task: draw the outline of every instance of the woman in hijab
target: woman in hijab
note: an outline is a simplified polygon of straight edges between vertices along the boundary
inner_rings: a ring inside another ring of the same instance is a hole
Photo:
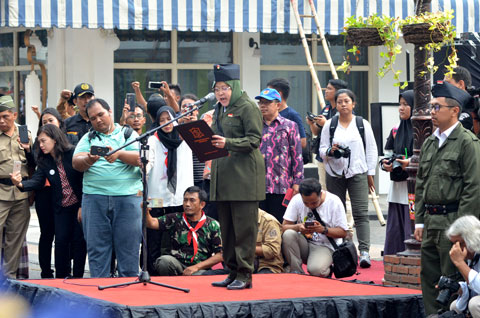
[[[408,174],[405,169],[409,162],[409,158],[413,155],[413,129],[411,121],[411,116],[412,106],[414,102],[413,90],[409,90],[400,94],[399,99],[399,105],[400,125],[392,129],[385,146],[385,153],[388,158],[403,156],[392,161],[385,158],[381,160],[381,165],[382,169],[390,173],[391,184],[387,200],[389,203],[386,234],[384,249],[384,255],[392,255],[405,250],[405,246],[404,241],[410,237],[411,233],[411,223],[409,215],[407,180]]]
[[[214,68],[215,83],[214,90],[217,101],[212,128],[215,134],[212,139],[213,146],[228,150],[229,156],[213,159],[212,164],[210,192],[210,199],[217,203],[218,214],[221,230],[223,249],[223,255],[226,265],[230,270],[230,274],[225,280],[212,283],[214,287],[225,287],[229,289],[238,289],[251,288],[256,244],[259,200],[265,200],[265,166],[259,147],[261,141],[263,124],[261,112],[257,106],[240,87],[239,72],[239,65],[233,64],[216,64]]]
[[[180,212],[183,211],[183,195],[185,190],[189,187],[194,185],[193,178],[193,167],[192,152],[188,145],[180,137],[178,131],[174,129],[174,123],[171,123],[156,131],[148,140],[149,149],[147,169],[148,195],[150,202],[149,207],[153,209],[150,212],[153,217],[158,217],[170,213]],[[152,274],[156,274],[154,263],[161,253],[163,232],[147,229],[148,254],[147,269]],[[168,106],[161,106],[156,113],[156,119],[151,129],[161,126],[174,118],[174,112],[172,108]]]

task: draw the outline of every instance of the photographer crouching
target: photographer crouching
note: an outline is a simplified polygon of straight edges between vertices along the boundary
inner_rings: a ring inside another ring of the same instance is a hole
[[[449,254],[452,262],[465,280],[465,282],[459,282],[460,287],[459,291],[459,297],[451,304],[450,309],[460,313],[464,313],[468,305],[468,310],[473,318],[480,318],[480,263],[478,262],[480,257],[480,221],[474,216],[469,215],[458,218],[446,231],[447,236],[453,244]]]

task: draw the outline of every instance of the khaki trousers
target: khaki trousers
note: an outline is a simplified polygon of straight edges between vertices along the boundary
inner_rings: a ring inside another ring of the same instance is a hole
[[[0,201],[0,238],[1,242],[0,246],[3,246],[4,250],[3,263],[3,270],[6,276],[10,278],[16,278],[16,273],[19,265],[21,253],[22,245],[25,238],[29,223],[30,215],[28,199],[21,199],[23,200],[9,201]],[[5,239],[3,233],[5,230]]]
[[[330,273],[330,266],[332,265],[333,261],[332,257],[333,251],[322,245],[317,245],[310,242],[301,234],[291,229],[287,229],[282,236],[282,250],[286,260],[290,265],[290,272],[297,272],[304,273],[302,266],[302,264],[307,264],[307,270],[311,276],[327,277]]]
[[[473,318],[480,318],[480,296],[475,296],[471,298],[468,303],[468,309]],[[457,312],[457,313],[461,313],[456,307],[456,301],[457,300],[453,301],[450,307],[450,310],[453,310]]]

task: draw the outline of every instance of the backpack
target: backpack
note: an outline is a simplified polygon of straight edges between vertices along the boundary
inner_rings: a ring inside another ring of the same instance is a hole
[[[364,150],[366,149],[365,132],[365,128],[363,122],[363,118],[360,116],[355,116],[356,124],[357,128],[359,132],[363,142]],[[337,127],[338,126],[339,116],[335,116],[333,117],[332,117],[329,129],[330,135],[330,146],[332,146],[333,142],[334,134]]]
[[[124,136],[126,142],[129,139],[133,132],[133,128],[127,125],[126,125],[122,127],[123,132],[124,130]],[[88,140],[90,143],[92,139],[97,138],[100,140],[101,140],[100,136],[98,135],[96,130],[92,129],[94,128],[92,127],[89,132],[88,135]]]

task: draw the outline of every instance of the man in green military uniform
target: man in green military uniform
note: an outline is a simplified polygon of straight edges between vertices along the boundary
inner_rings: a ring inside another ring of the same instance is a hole
[[[231,271],[228,277],[223,281],[213,283],[213,286],[231,289],[238,289],[251,288],[251,276],[254,268],[254,264],[259,201],[265,200],[265,170],[264,161],[259,149],[263,125],[261,112],[255,103],[241,90],[239,78],[240,73],[239,66],[234,64],[219,64],[214,66],[215,83],[214,88],[215,95],[218,101],[215,110],[212,127],[216,135],[212,139],[212,143],[215,147],[228,149],[229,155],[212,161],[212,166],[210,199],[217,202],[218,214],[221,227],[223,247],[223,256],[226,264]]]
[[[223,260],[220,232],[220,227],[217,221],[205,215],[203,211],[207,198],[205,191],[196,186],[191,186],[185,190],[183,203],[184,213],[172,213],[156,218],[147,213],[147,227],[169,233],[171,240],[171,248],[168,253],[159,257],[155,262],[155,268],[160,276],[193,275],[200,275],[205,271]]]
[[[431,111],[433,123],[437,128],[431,136],[425,140],[421,150],[420,159],[416,182],[415,238],[422,242],[421,249],[421,280],[423,299],[427,315],[433,315],[443,307],[435,301],[439,291],[435,288],[441,275],[450,275],[456,272],[455,267],[451,262],[449,254],[452,244],[445,235],[445,231],[458,217],[468,214],[479,216],[480,206],[478,202],[478,195],[480,191],[480,142],[471,132],[462,127],[458,120],[463,105],[469,103],[471,98],[469,94],[446,82],[435,85],[432,89]]]

